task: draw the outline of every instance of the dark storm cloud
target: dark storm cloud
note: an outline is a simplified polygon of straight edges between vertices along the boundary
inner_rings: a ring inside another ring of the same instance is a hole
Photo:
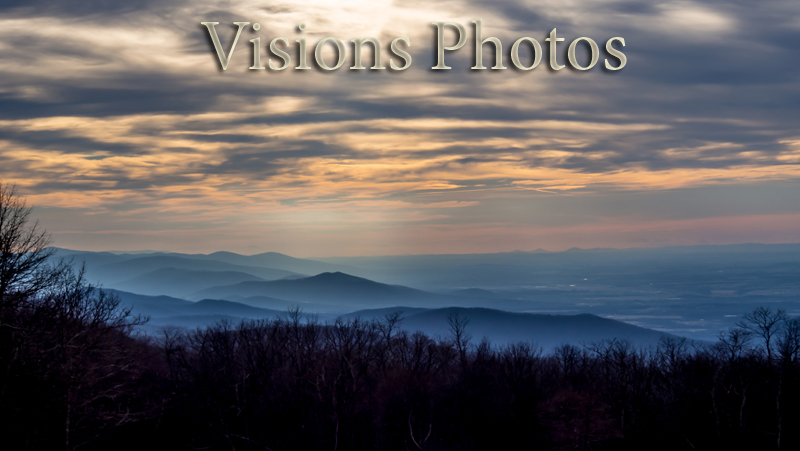
[[[284,172],[291,171],[300,160],[313,158],[341,156],[354,153],[349,149],[342,148],[317,141],[307,140],[292,142],[281,142],[277,148],[271,150],[266,148],[249,146],[244,148],[238,147],[234,150],[223,152],[224,160],[220,163],[203,165],[202,169],[204,173],[220,175],[233,174],[240,174],[258,178],[267,177]]]
[[[84,154],[99,151],[121,154],[135,154],[143,151],[139,147],[127,144],[117,143],[99,142],[88,138],[71,136],[64,132],[54,131],[21,131],[5,129],[0,129],[0,140],[6,140],[16,144],[33,148],[59,151],[59,152]]]
[[[139,11],[151,10],[155,8],[163,8],[168,5],[175,6],[186,2],[182,0],[127,0],[123,1],[109,0],[61,0],[57,1],[47,0],[4,0],[0,5],[0,13],[20,17],[28,17],[32,15],[86,18],[101,16],[112,16]]]

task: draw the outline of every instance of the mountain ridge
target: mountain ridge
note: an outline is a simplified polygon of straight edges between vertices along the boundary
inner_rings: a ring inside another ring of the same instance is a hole
[[[328,272],[300,279],[254,282],[244,282],[200,290],[187,297],[191,299],[209,298],[228,299],[234,296],[243,298],[261,296],[288,301],[309,302],[335,304],[341,302],[349,304],[378,305],[386,305],[393,302],[444,302],[449,297],[403,286],[386,284],[340,272]]]

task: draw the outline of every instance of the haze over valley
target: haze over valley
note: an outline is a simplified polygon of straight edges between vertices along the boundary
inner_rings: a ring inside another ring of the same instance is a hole
[[[563,343],[578,344],[613,338],[628,339],[642,345],[655,344],[662,335],[680,336],[695,340],[711,341],[739,320],[740,315],[762,305],[782,309],[792,316],[800,315],[800,244],[746,244],[723,246],[694,246],[647,249],[573,249],[562,252],[544,251],[457,255],[434,255],[300,259],[275,252],[248,256],[226,252],[209,254],[88,252],[59,249],[55,258],[71,259],[74,264],[85,264],[87,280],[119,295],[123,303],[151,319],[144,329],[153,333],[165,326],[202,327],[224,319],[232,322],[285,315],[289,309],[299,308],[304,315],[322,320],[381,318],[394,311],[402,312],[404,330],[446,336],[448,314],[457,313],[469,320],[468,331],[476,342],[484,337],[497,345],[529,340],[549,349]]]

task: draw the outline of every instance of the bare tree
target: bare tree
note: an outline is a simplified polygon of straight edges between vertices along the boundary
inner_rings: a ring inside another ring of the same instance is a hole
[[[800,351],[800,319],[796,318],[786,322],[781,335],[777,343],[777,348],[781,361],[786,365],[791,365],[797,362],[798,354]]]
[[[5,308],[22,301],[34,293],[53,283],[58,276],[59,270],[64,271],[64,265],[57,269],[45,264],[55,251],[48,247],[51,242],[49,235],[39,227],[38,221],[30,222],[31,209],[22,198],[17,196],[16,187],[0,183],[0,321],[2,321],[2,313]]]
[[[87,283],[82,269],[76,270],[69,261],[51,265],[47,260],[53,255],[49,235],[30,219],[31,208],[17,195],[14,188],[0,184],[0,410],[20,413],[13,418],[17,433],[25,442],[60,443],[67,450],[75,449],[115,427],[142,417],[145,412],[130,407],[130,401],[139,374],[142,345],[131,336],[133,328],[144,323],[147,319],[131,315],[131,309],[121,305],[119,299]]]
[[[97,438],[102,432],[143,417],[145,413],[130,410],[125,401],[131,394],[133,383],[140,371],[136,346],[130,335],[133,328],[146,322],[146,318],[131,315],[131,308],[122,306],[118,298],[87,284],[82,270],[63,275],[56,290],[46,293],[35,301],[33,315],[35,320],[26,323],[28,336],[39,344],[47,344],[28,357],[49,360],[47,371],[63,386],[64,418],[64,442],[67,450],[74,449]]]
[[[385,315],[384,316],[383,320],[379,322],[378,328],[380,332],[387,344],[389,344],[394,332],[395,332],[399,325],[404,319],[402,310],[399,310]]]
[[[452,312],[448,314],[447,319],[451,334],[451,338],[459,354],[462,365],[465,365],[467,360],[467,350],[472,336],[466,332],[466,327],[469,323],[469,319],[461,315],[457,312]]]
[[[767,307],[759,307],[751,312],[742,316],[743,320],[737,323],[738,327],[762,339],[769,363],[773,363],[773,348],[775,344],[775,337],[778,334],[783,323],[787,318],[785,311],[781,310],[774,311]]]
[[[718,341],[713,347],[720,357],[726,360],[730,363],[735,361],[742,357],[750,349],[749,345],[752,338],[750,331],[739,328],[734,328],[725,333],[720,333],[718,337]]]

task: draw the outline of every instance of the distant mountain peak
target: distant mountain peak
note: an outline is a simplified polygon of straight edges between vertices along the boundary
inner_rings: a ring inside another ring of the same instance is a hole
[[[509,253],[514,254],[534,254],[545,253],[549,253],[551,252],[547,250],[542,248],[537,248],[536,250],[530,251],[515,250]],[[578,248],[574,248],[572,249],[576,249]]]
[[[257,256],[278,256],[292,258],[296,258],[282,253],[271,251],[268,252],[261,253],[254,255]]]
[[[237,256],[240,254],[233,253],[235,252],[223,251],[217,251],[206,255],[210,257],[213,256],[231,255],[235,255]]]
[[[274,256],[285,257],[293,259],[295,258],[288,255],[272,251],[266,252],[250,255],[239,254],[234,252],[226,251],[217,251],[207,255],[208,257],[219,256],[228,256],[245,257],[245,258],[249,257],[253,257]]]
[[[295,279],[300,280],[322,282],[358,283],[378,283],[367,279],[350,275],[339,271],[333,272],[324,272],[314,276],[308,277],[304,279]]]

